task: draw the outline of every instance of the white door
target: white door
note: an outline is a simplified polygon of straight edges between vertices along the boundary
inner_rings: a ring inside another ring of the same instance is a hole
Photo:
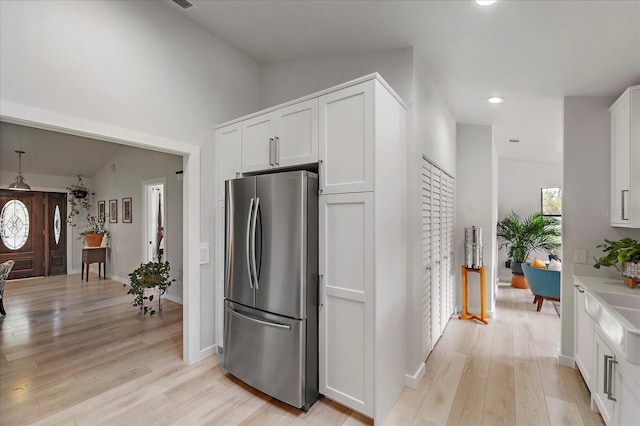
[[[276,166],[281,167],[285,167],[318,162],[318,99],[316,98],[279,109],[274,112],[275,116],[276,140],[276,154],[275,158]]]
[[[373,193],[323,195],[319,197],[319,268],[320,278],[319,295],[320,299],[319,322],[319,379],[320,393],[348,407],[373,417],[373,246]]]
[[[242,172],[248,172],[264,170],[272,168],[272,146],[275,133],[275,129],[273,117],[273,113],[268,113],[243,121],[242,126],[241,144],[242,148]]]
[[[217,185],[216,183],[217,200],[224,200],[225,193],[224,190],[224,184],[226,180],[237,177],[241,170],[241,123],[236,123],[217,130],[215,131],[216,171],[216,175]]]
[[[373,191],[373,166],[374,136],[373,131],[374,109],[374,81],[372,80],[319,97],[319,129],[320,193],[337,193]]]
[[[432,240],[431,234],[432,230],[432,225],[431,221],[432,211],[431,164],[423,159],[422,174],[422,301],[421,305],[422,313],[422,347],[423,359],[426,359],[432,348],[432,321],[431,317],[432,295],[431,287],[432,285],[432,254],[431,252]]]
[[[441,177],[440,170],[433,166],[432,171],[432,210],[431,208],[432,218],[431,222],[432,228],[431,234],[432,236],[432,246],[431,250],[432,266],[431,270],[432,274],[431,282],[432,294],[431,316],[432,320],[432,343],[435,344],[441,335],[443,326],[442,321],[442,315],[443,305],[442,300],[443,296],[441,282],[441,204],[441,184],[440,179]]]

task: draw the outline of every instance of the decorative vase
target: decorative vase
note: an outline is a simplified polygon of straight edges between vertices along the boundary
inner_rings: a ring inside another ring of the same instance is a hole
[[[634,288],[640,284],[640,262],[623,262],[621,266],[625,284],[630,287]]]
[[[87,234],[85,235],[86,245],[88,247],[100,247],[102,242],[103,236],[102,234]]]

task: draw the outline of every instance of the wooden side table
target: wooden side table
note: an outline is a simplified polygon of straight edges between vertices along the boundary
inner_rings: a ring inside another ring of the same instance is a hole
[[[459,319],[474,319],[484,324],[489,324],[486,320],[489,316],[486,312],[485,282],[485,265],[478,269],[467,268],[465,265],[462,265],[462,313],[459,317]],[[468,312],[468,272],[480,273],[480,291],[481,311],[480,316]]]
[[[88,281],[89,269],[89,265],[92,263],[98,263],[98,273],[99,279],[101,276],[101,265],[103,269],[104,279],[106,279],[106,255],[107,247],[87,247],[82,249],[82,271],[81,280],[85,278],[85,264],[86,266],[86,281]]]

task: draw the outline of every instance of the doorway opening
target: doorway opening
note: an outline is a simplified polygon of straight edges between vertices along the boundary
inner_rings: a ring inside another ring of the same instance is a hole
[[[163,262],[167,257],[165,240],[167,231],[165,222],[166,214],[165,212],[166,198],[165,190],[166,178],[159,178],[157,179],[147,180],[143,182],[144,209],[145,231],[144,239],[146,262]]]

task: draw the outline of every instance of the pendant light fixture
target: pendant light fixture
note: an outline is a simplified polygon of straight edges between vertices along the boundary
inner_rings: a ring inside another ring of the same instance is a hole
[[[21,156],[26,152],[19,150],[14,151],[18,154],[19,158],[19,173],[17,177],[16,176],[16,181],[9,185],[8,189],[12,190],[23,191],[30,191],[31,187],[26,183],[24,181],[24,177],[22,173],[21,166]]]

